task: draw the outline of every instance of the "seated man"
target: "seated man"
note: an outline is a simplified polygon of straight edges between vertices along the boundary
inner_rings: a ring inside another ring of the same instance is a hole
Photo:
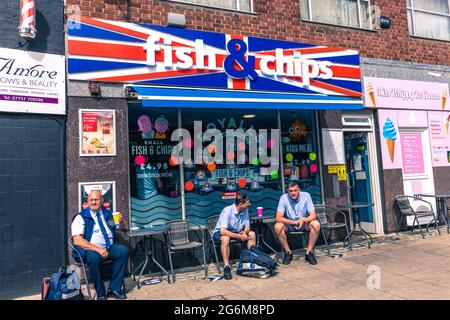
[[[288,193],[281,196],[276,213],[276,223],[274,227],[275,232],[285,252],[283,260],[283,264],[288,265],[292,259],[292,254],[287,239],[286,233],[296,231],[305,231],[309,232],[309,240],[305,255],[305,259],[311,264],[316,265],[317,261],[312,251],[318,237],[320,230],[320,224],[316,217],[315,209],[310,194],[306,192],[300,192],[300,188],[297,181],[291,181],[288,186]]]
[[[128,248],[122,245],[115,243],[116,233],[115,223],[111,212],[104,209],[102,205],[104,200],[100,191],[92,191],[87,197],[89,207],[77,214],[73,220],[71,227],[73,240],[74,244],[88,266],[93,279],[98,300],[106,300],[107,296],[112,294],[118,299],[125,299],[124,293],[120,291],[125,274],[128,257]],[[109,288],[106,294],[103,280],[103,260],[108,258],[114,260],[113,274],[109,283]],[[120,230],[126,231],[127,225],[120,213],[119,220]]]
[[[255,233],[250,230],[250,224],[248,210],[250,203],[248,196],[244,194],[237,194],[235,203],[224,208],[221,213],[218,221],[213,233],[213,238],[216,244],[221,244],[221,251],[224,264],[224,278],[228,280],[232,279],[231,268],[229,264],[230,242],[230,238],[234,238],[243,241],[247,241],[247,247],[250,248],[254,245],[256,240]]]

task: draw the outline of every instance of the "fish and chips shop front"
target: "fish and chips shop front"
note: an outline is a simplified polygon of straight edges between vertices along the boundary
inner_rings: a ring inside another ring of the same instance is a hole
[[[69,86],[81,89],[69,97],[71,139],[82,148],[83,143],[94,148],[86,153],[80,152],[68,158],[83,176],[68,177],[68,189],[74,189],[83,181],[113,182],[112,210],[124,210],[133,229],[185,218],[201,222],[208,216],[220,213],[223,208],[233,202],[237,192],[245,191],[251,198],[250,213],[256,212],[256,207],[264,207],[264,214],[274,214],[280,197],[291,180],[299,181],[302,190],[310,193],[315,204],[322,204],[329,198],[336,198],[336,184],[322,162],[323,153],[335,151],[322,149],[322,131],[340,122],[340,110],[362,110],[359,53],[353,50],[302,43],[149,25],[100,20],[82,17],[68,22],[68,54]],[[101,125],[92,126],[90,135],[72,134],[76,130],[85,131],[86,124],[96,122],[95,115],[104,112],[111,112],[113,121],[105,136],[105,114]],[[114,140],[115,153],[107,154],[108,139]],[[339,181],[342,190],[338,196],[346,200],[345,181]],[[83,201],[74,199],[75,211],[83,206]],[[90,95],[74,94],[89,86]],[[99,168],[88,173],[81,166],[91,166]]]

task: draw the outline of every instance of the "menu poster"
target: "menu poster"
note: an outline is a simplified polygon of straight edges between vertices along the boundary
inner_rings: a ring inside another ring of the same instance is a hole
[[[115,181],[110,181],[108,182],[85,182],[79,183],[79,210],[80,212],[85,209],[89,207],[87,199],[90,192],[95,191],[100,191],[103,197],[104,201],[103,206],[104,208],[113,212],[115,211]]]
[[[428,112],[428,116],[430,135],[431,150],[432,160],[432,165],[436,167],[441,166],[450,166],[449,151],[450,153],[450,135],[449,131],[450,119],[450,112]]]
[[[400,133],[400,138],[402,150],[403,166],[403,174],[424,174],[425,172],[423,152],[422,143],[422,133]]]
[[[115,121],[115,110],[80,110],[79,116],[80,126],[80,156],[112,156],[116,155]]]
[[[324,159],[324,164],[327,165],[341,164],[345,164],[344,145],[343,131],[338,129],[339,130],[329,129],[322,129],[322,143]]]

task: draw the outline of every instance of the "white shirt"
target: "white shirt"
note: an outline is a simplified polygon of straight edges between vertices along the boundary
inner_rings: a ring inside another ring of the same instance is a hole
[[[92,237],[90,243],[97,246],[102,248],[106,248],[105,240],[98,224],[99,222],[97,219],[97,212],[90,210],[91,216],[94,219],[95,223],[93,228],[93,232]],[[84,231],[85,225],[84,220],[81,215],[77,215],[71,225],[72,237],[76,235],[84,235]],[[100,214],[101,220],[103,224],[110,239],[110,243],[113,244],[113,235],[106,223],[102,214]]]

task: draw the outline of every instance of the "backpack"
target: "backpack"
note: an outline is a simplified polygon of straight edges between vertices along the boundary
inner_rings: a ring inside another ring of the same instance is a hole
[[[268,255],[259,249],[252,247],[250,250],[244,249],[241,253],[236,274],[244,276],[248,276],[258,278],[267,278],[275,274],[278,266],[277,262]]]
[[[48,281],[48,285],[47,290],[43,290],[43,295],[42,293],[43,300],[85,300],[81,290],[80,282],[80,278],[78,274],[74,265],[72,265],[67,268],[65,267],[60,267],[57,273],[53,274]],[[43,284],[46,282],[44,278]]]

